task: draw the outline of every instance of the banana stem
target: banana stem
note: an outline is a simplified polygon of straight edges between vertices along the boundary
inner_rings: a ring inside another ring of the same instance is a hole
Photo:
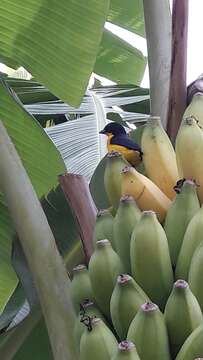
[[[32,274],[41,305],[47,327],[54,358],[56,360],[78,360],[73,338],[73,329],[75,318],[69,294],[69,281],[66,272],[65,267],[57,249],[55,241],[47,220],[39,201],[28,176],[23,166],[14,146],[5,129],[2,122],[0,120],[0,172],[1,176],[0,181],[1,188],[6,198],[8,206]]]
[[[172,25],[172,50],[171,69],[170,90],[168,110],[167,128],[167,132],[169,136],[173,143],[174,143],[182,118],[185,109],[187,104],[187,87],[186,83],[187,67],[187,45],[188,23],[188,0],[173,0]]]
[[[154,116],[160,116],[163,126],[166,127],[170,80],[171,58],[171,14],[168,0],[143,0],[144,9],[145,27],[147,42],[150,85],[151,113]]]
[[[88,184],[86,180],[83,176],[74,174],[66,174],[59,177],[59,181],[62,189],[67,200],[79,226],[79,230],[84,252],[86,260],[87,265],[93,252],[93,232],[96,220],[97,210],[91,195]]]

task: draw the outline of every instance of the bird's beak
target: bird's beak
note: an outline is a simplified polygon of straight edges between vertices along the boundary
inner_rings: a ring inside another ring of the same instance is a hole
[[[104,130],[102,130],[98,133],[101,134],[105,134],[106,136],[106,131]]]

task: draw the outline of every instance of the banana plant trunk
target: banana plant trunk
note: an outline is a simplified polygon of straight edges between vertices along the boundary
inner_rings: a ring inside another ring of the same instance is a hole
[[[78,360],[73,338],[73,329],[75,321],[75,317],[69,293],[69,282],[65,267],[57,249],[55,241],[46,217],[28,176],[17,153],[15,148],[4,127],[0,120],[0,175],[0,187],[5,196],[10,213],[20,240],[30,268],[38,295],[48,331],[53,354],[55,360]]]
[[[186,83],[187,73],[187,45],[188,23],[188,16],[189,8],[188,0],[173,0],[172,23],[172,50],[171,69],[170,90],[168,111],[167,126],[167,132],[173,143],[174,143],[182,118],[185,109],[187,104],[187,87]]]
[[[151,114],[154,116],[160,116],[163,126],[166,128],[170,82],[171,60],[171,12],[168,0],[143,0],[144,10],[145,28],[147,41],[150,88]]]

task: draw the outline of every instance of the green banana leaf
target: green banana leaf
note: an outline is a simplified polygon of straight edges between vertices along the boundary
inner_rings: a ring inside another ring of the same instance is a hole
[[[107,20],[117,25],[126,29],[127,30],[135,33],[142,36],[145,36],[144,16],[143,9],[143,0],[111,0],[110,5],[109,13],[107,19]]]
[[[111,80],[118,83],[126,83],[139,85],[143,77],[147,61],[146,57],[138,50],[125,41],[121,39],[115,35],[111,32],[105,29],[103,35],[94,69],[94,72]]]
[[[25,3],[20,0],[11,1],[5,0],[1,0],[0,10],[1,14],[0,30],[1,38],[1,51],[0,60],[6,64],[13,65],[20,64],[27,70],[39,81],[45,85],[57,96],[72,105],[78,105],[80,102],[84,93],[95,62],[99,44],[102,36],[103,28],[108,12],[109,6],[109,0],[90,0],[83,2],[79,0],[52,0],[51,3],[46,0],[40,0],[36,1],[28,0]]]
[[[51,189],[57,185],[58,181],[58,175],[65,171],[64,163],[59,153],[42,128],[32,116],[26,112],[17,98],[5,82],[1,79],[0,84],[0,96],[1,100],[0,109],[0,118],[7,130],[11,138],[14,143],[36,191],[39,197],[47,194]],[[18,281],[10,261],[12,241],[15,235],[15,231],[7,209],[5,200],[2,194],[0,194],[0,278],[0,313],[2,312],[17,285]]]
[[[25,301],[25,293],[23,288],[19,283],[15,290],[8,302],[4,310],[0,316],[0,332],[4,329],[9,326],[9,325],[15,317],[22,307]]]
[[[41,318],[41,319],[34,328],[31,333],[27,338],[25,342],[14,357],[13,360],[22,360],[26,359],[33,360],[37,359],[50,360],[54,360],[51,349],[49,341],[49,339],[46,327],[43,318]],[[35,352],[31,351],[32,347],[33,349],[33,344],[38,344],[36,345],[38,346],[35,345]]]

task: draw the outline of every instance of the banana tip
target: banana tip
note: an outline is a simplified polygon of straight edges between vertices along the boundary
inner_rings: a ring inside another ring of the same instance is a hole
[[[130,195],[124,195],[120,198],[120,202],[125,202],[123,203],[128,202],[134,202],[135,201],[133,197]]]
[[[96,242],[97,247],[102,247],[103,246],[110,245],[110,241],[107,239],[103,239]]]
[[[120,285],[124,285],[126,284],[132,279],[130,275],[126,274],[120,274],[117,279],[117,283]]]
[[[189,286],[187,282],[186,281],[182,279],[178,279],[174,284],[174,287],[180,289],[184,289],[188,287]]]
[[[152,303],[149,302],[145,303],[141,305],[141,310],[142,308],[143,312],[148,312],[146,313],[151,312],[158,310],[158,306],[157,305],[153,303]]]
[[[130,351],[134,349],[135,347],[134,343],[130,341],[125,340],[121,342],[120,342],[118,346],[119,351]]]
[[[77,265],[77,266],[73,268],[73,273],[78,273],[79,272],[87,269],[86,266],[87,265],[81,264]]]
[[[121,157],[122,155],[120,152],[116,151],[112,151],[107,154],[107,158]]]
[[[129,166],[126,166],[122,169],[121,174],[125,174],[131,172],[133,168]]]
[[[105,215],[110,214],[110,213],[108,209],[102,209],[98,211],[97,214],[97,218],[101,217]]]

